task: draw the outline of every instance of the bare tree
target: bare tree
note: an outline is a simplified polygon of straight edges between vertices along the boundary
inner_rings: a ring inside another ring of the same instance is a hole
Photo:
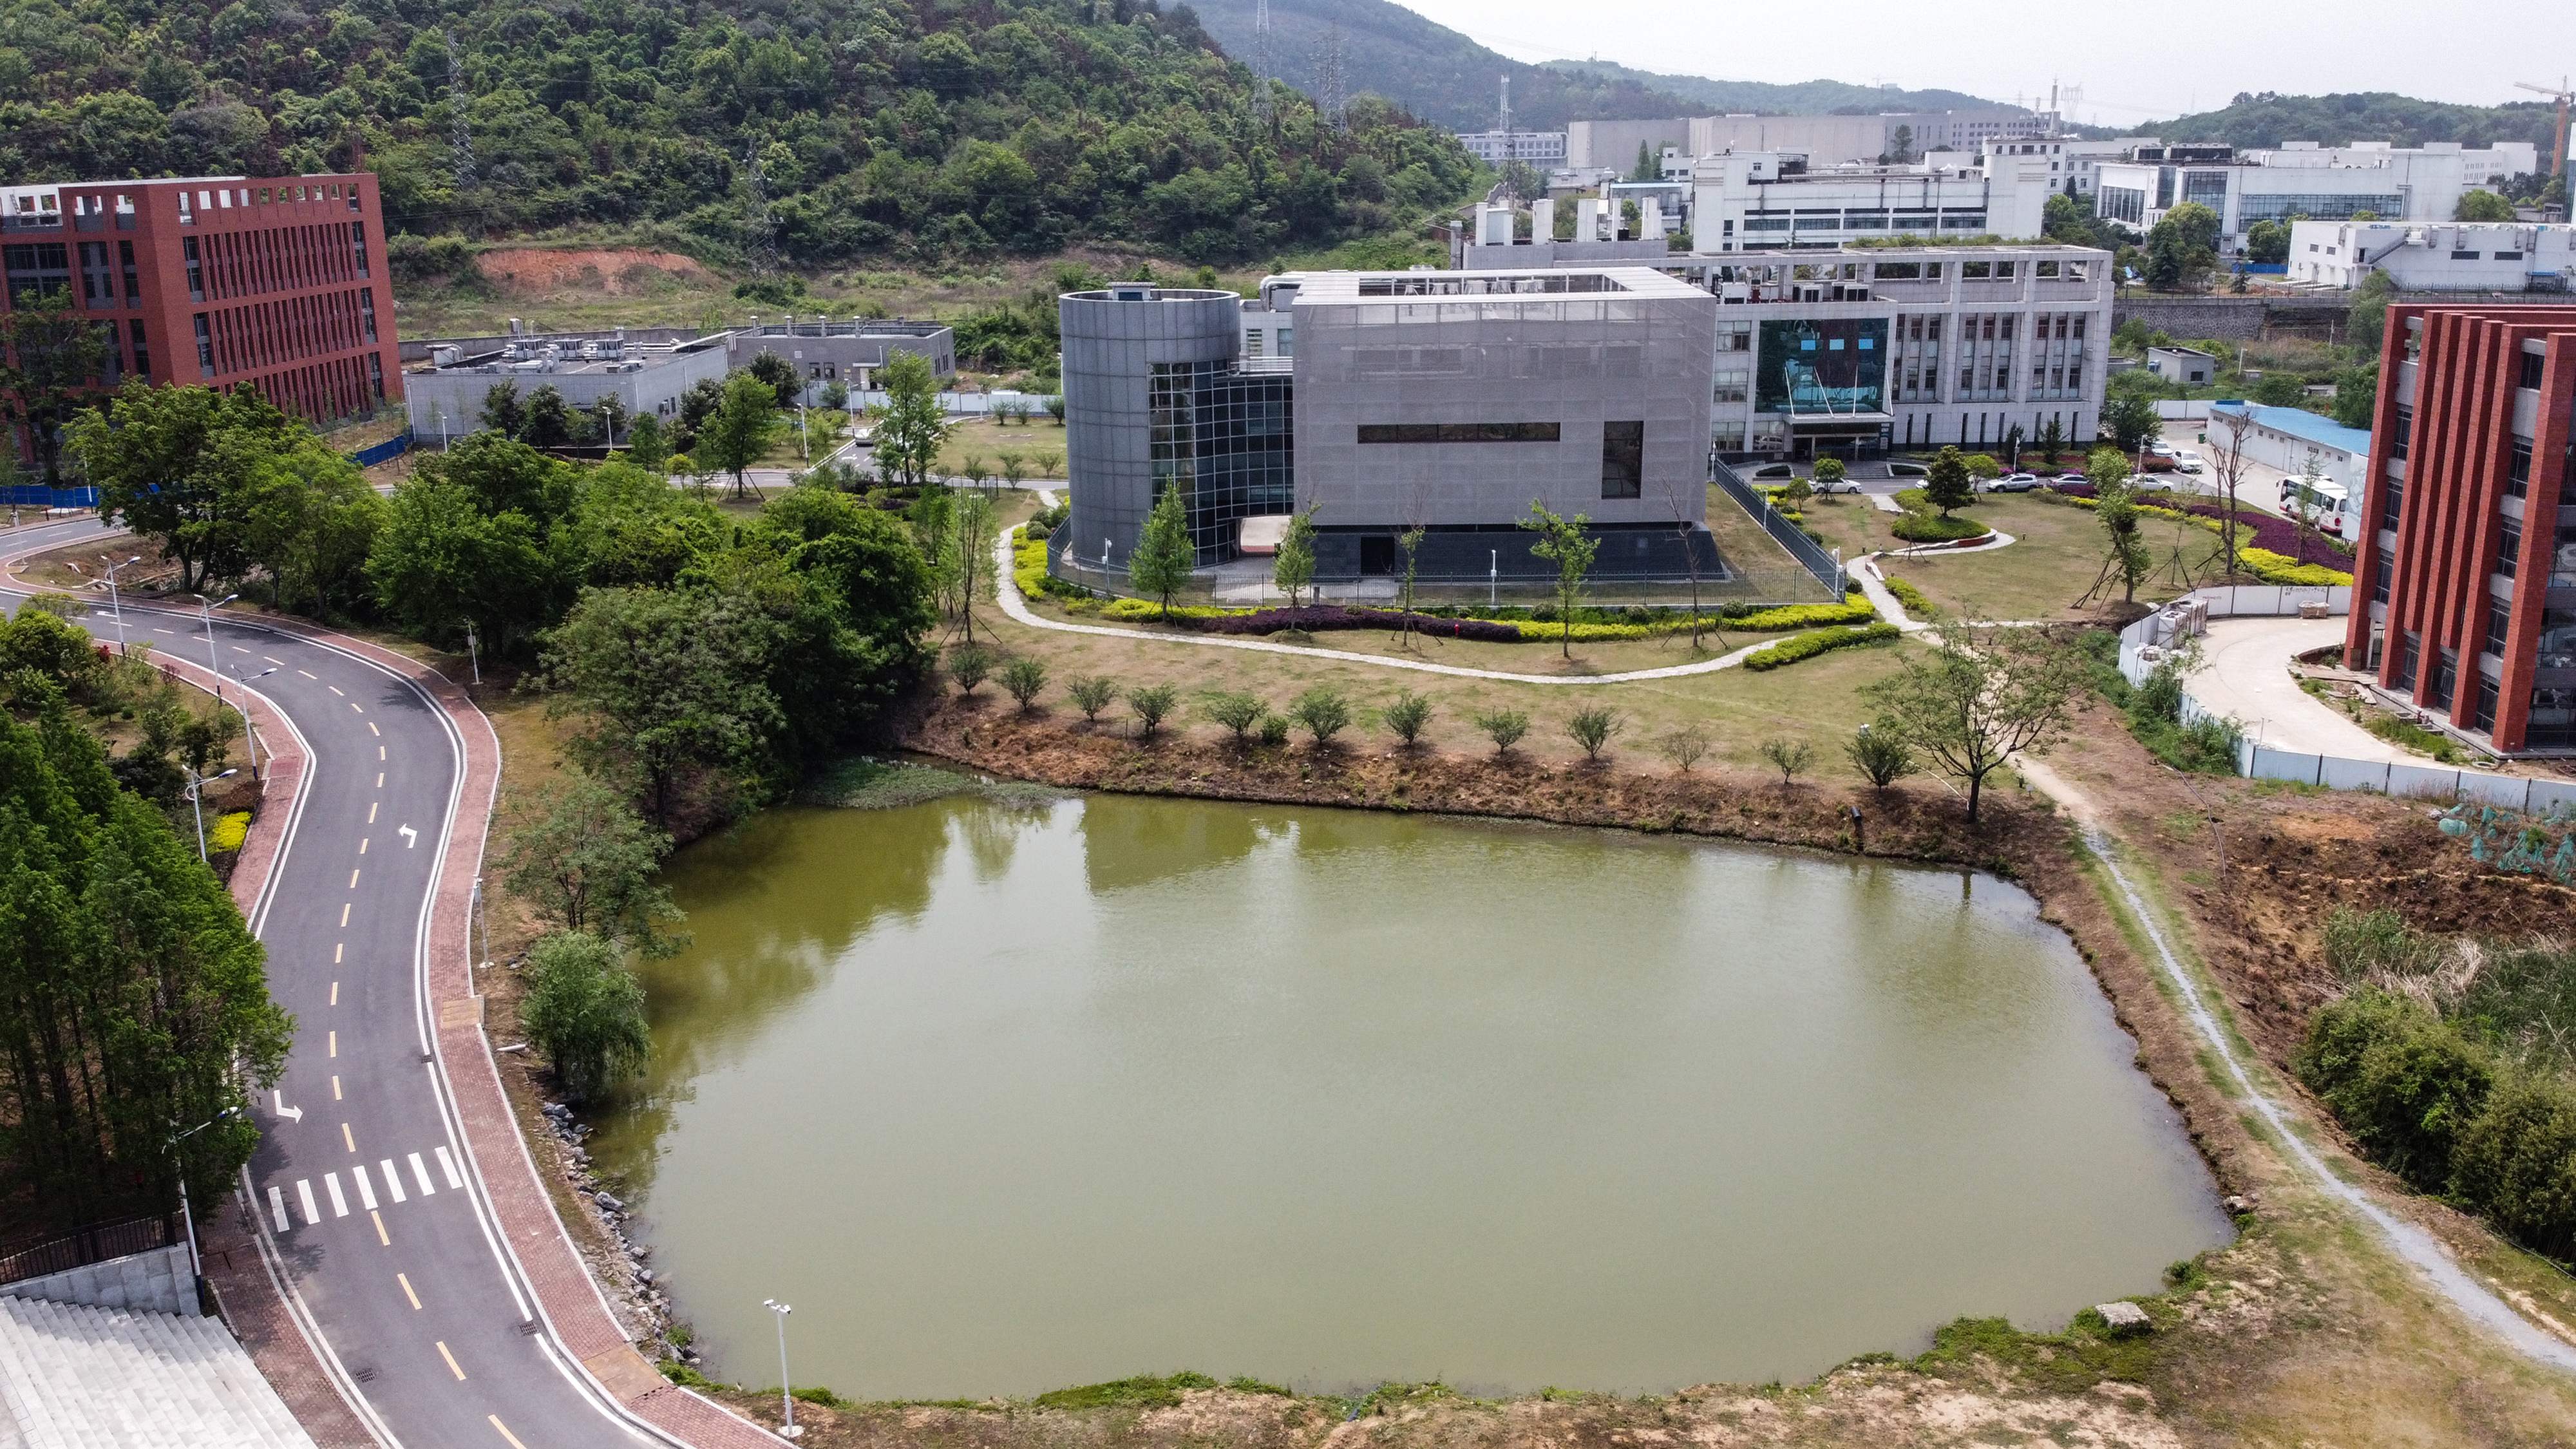
[[[1704,631],[1701,618],[1700,568],[1694,543],[1694,527],[1705,522],[1706,482],[1684,482],[1681,475],[1676,475],[1664,485],[1666,506],[1676,531],[1691,589],[1691,636],[1694,651],[1702,647]]]
[[[2238,568],[2238,507],[2246,460],[2246,445],[2255,423],[2250,407],[2235,412],[2217,414],[2210,464],[2224,510],[2220,528],[2225,574],[2232,579]]]

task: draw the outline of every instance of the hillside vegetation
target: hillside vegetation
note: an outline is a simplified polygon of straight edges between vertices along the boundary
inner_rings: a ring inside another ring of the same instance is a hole
[[[2474,148],[2506,140],[2534,143],[2545,166],[2553,146],[2554,108],[2541,102],[2480,106],[2426,101],[2387,92],[2293,96],[2265,93],[2239,93],[2226,108],[2136,126],[2133,133],[2177,141],[2218,141],[2241,147],[2271,147],[2296,139],[2338,145],[2360,140],[2385,140],[2407,148],[2431,141],[2459,141]]]
[[[1346,132],[1320,126],[1311,104],[1283,92],[1271,121],[1255,118],[1248,70],[1228,60],[1184,5],[1163,14],[1154,0],[750,0],[531,6],[503,0],[458,0],[443,19],[381,0],[256,0],[68,6],[49,0],[0,0],[0,173],[15,181],[368,167],[381,174],[389,224],[399,231],[505,237],[554,228],[613,230],[704,254],[815,266],[878,253],[920,257],[1053,251],[1074,240],[1153,241],[1199,261],[1243,257],[1370,234],[1473,191],[1481,172],[1451,140],[1374,99],[1352,106]]]
[[[1514,124],[1537,129],[1561,129],[1570,118],[1647,118],[1690,114],[1694,108],[1669,92],[1628,77],[1570,75],[1513,60],[1390,0],[1270,0],[1272,73],[1311,96],[1319,92],[1323,47],[1330,32],[1340,30],[1345,93],[1381,95],[1438,125],[1457,130],[1483,130],[1495,125],[1501,77],[1511,78]],[[1233,56],[1253,58],[1256,0],[1191,0],[1202,23]]]
[[[1874,114],[1891,111],[1987,108],[1998,103],[1954,90],[1882,88],[1826,79],[1794,83],[1775,83],[1649,72],[1597,59],[1544,61],[1540,68],[1561,76],[1637,85],[1673,95],[1688,103],[1688,114]]]

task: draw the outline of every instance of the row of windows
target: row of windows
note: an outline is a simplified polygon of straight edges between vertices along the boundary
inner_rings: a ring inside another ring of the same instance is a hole
[[[1505,443],[1560,442],[1561,434],[1560,422],[1485,422],[1469,423],[1361,424],[1357,430],[1357,441],[1362,444],[1482,443]]]
[[[253,304],[192,315],[201,378],[255,370],[299,358],[378,344],[380,335],[372,288]]]
[[[300,226],[184,237],[182,249],[191,301],[238,297],[370,277],[364,222],[347,223],[344,252],[339,226]]]
[[[335,182],[252,188],[246,187],[195,191],[193,208],[190,193],[182,189],[177,196],[178,219],[182,225],[194,225],[197,212],[263,205],[345,200],[348,211],[361,210],[361,192],[356,184]],[[127,198],[119,196],[119,210],[128,210]]]

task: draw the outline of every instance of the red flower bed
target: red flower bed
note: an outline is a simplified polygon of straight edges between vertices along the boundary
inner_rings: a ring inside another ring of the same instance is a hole
[[[2257,547],[2300,561],[2348,571],[2351,555],[2326,536],[2312,531],[2304,535],[2286,518],[2240,507],[2237,511],[2240,529],[2239,546]],[[2215,521],[2224,519],[2225,512],[2218,504],[2155,497],[2152,493],[2140,496],[2144,505],[2173,509]],[[2070,497],[2093,498],[2098,494],[2093,484],[2056,484],[2053,491]]]

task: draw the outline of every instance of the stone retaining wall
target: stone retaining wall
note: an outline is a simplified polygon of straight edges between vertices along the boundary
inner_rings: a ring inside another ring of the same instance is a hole
[[[202,1312],[186,1243],[177,1244],[1,1286],[0,1297],[20,1297],[52,1302],[104,1308],[135,1309],[175,1315],[198,1316]]]

